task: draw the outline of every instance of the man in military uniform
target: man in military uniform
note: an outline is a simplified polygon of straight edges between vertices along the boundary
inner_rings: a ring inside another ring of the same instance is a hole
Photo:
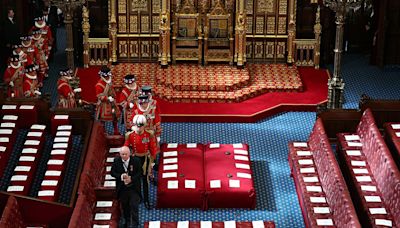
[[[126,134],[126,137],[124,145],[132,148],[132,151],[135,156],[136,157],[140,158],[143,170],[142,181],[143,185],[144,203],[146,208],[149,209],[151,208],[149,201],[148,184],[149,178],[152,174],[152,168],[154,164],[153,162],[158,151],[155,137],[145,130],[147,122],[145,116],[141,115],[135,115],[133,119],[133,131]]]
[[[48,73],[48,68],[49,69],[47,60],[49,55],[48,48],[48,41],[42,37],[42,33],[40,29],[36,28],[35,28],[32,33],[32,41],[35,47],[38,49],[39,55],[38,54],[39,60],[38,58],[39,66],[39,79],[40,83],[43,79],[43,78],[48,76],[47,71]]]
[[[3,78],[4,82],[9,85],[8,96],[11,97],[23,97],[23,83],[24,67],[19,60],[19,55],[12,55],[10,59],[10,61],[9,65],[5,71]]]
[[[152,91],[152,87],[150,86],[143,86],[141,89],[141,94],[149,96],[148,97],[148,102],[147,107],[148,105],[146,116],[148,123],[149,123],[147,129],[148,130],[152,131],[155,135],[159,144],[160,140],[160,137],[162,132],[161,123],[160,109],[158,104],[156,100],[154,98],[153,100]],[[145,109],[146,103],[145,101],[141,106]]]
[[[99,72],[100,79],[95,86],[96,95],[98,100],[96,106],[96,119],[102,121],[112,121],[114,129],[114,134],[117,135],[119,134],[118,127],[117,122],[118,124],[118,119],[120,115],[120,111],[116,103],[116,94],[114,88],[112,84],[112,72],[107,66],[103,66]]]
[[[75,97],[75,93],[80,92],[81,92],[81,88],[72,89],[72,88],[69,82],[72,78],[72,70],[68,69],[64,69],[66,70],[61,70],[59,73],[60,77],[58,81],[57,82],[57,89],[59,97],[57,106],[59,107],[57,108],[74,108],[78,105],[76,105]]]
[[[48,44],[48,53],[51,49],[53,44],[53,35],[51,30],[49,26],[45,22],[43,17],[38,17],[34,18],[34,25],[31,29],[31,31],[35,31],[33,30],[38,29],[42,32],[40,33],[42,34],[44,39],[47,40]]]
[[[124,80],[125,86],[120,94],[118,101],[118,103],[122,106],[123,110],[124,110],[123,115],[125,126],[127,131],[130,131],[132,126],[133,111],[134,105],[137,101],[137,100],[139,93],[137,83],[136,85],[135,75],[125,75]]]
[[[36,98],[40,96],[41,94],[41,92],[39,90],[37,76],[37,67],[34,65],[30,65],[25,68],[25,76],[23,84],[23,92],[25,97],[30,98]]]

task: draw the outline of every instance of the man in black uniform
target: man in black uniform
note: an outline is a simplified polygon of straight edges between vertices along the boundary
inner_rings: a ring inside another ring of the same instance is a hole
[[[111,170],[111,174],[116,180],[116,189],[118,198],[122,211],[123,216],[125,220],[125,223],[123,227],[129,227],[138,228],[139,224],[138,207],[140,200],[141,192],[140,179],[142,175],[142,169],[140,160],[136,157],[131,155],[129,148],[124,146],[122,147],[120,152],[120,156],[115,158]]]

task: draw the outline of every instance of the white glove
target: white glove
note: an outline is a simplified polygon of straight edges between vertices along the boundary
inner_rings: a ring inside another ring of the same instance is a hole
[[[134,106],[134,104],[133,103],[129,103],[129,108],[131,108],[131,110]]]
[[[109,102],[114,102],[114,98],[111,96],[108,97]]]
[[[77,88],[73,90],[75,93],[79,93],[83,90],[81,88]]]
[[[157,141],[159,144],[160,140],[160,136],[157,137]]]
[[[34,94],[39,95],[41,95],[41,92],[37,90],[36,91],[35,89]]]
[[[12,87],[14,87],[14,82],[12,81],[10,81],[9,85]]]

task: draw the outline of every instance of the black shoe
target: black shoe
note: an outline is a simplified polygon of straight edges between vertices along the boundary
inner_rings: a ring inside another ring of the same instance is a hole
[[[152,209],[150,203],[148,202],[144,202],[144,204],[147,210],[151,210]]]

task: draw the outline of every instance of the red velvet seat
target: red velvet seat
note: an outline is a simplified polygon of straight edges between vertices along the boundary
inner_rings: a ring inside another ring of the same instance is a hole
[[[70,124],[69,116],[67,115],[53,115],[51,119],[51,131],[52,135],[55,135],[59,126],[67,125],[71,125]]]
[[[385,141],[388,146],[390,149],[393,157],[399,169],[400,169],[400,122],[390,122],[384,124],[385,137]]]
[[[274,222],[270,221],[254,221],[252,222],[248,221],[244,222],[236,221],[226,221],[227,225],[232,223],[234,224],[236,228],[252,228],[256,226],[259,227],[263,225],[264,227],[265,228],[275,228],[275,226]],[[209,224],[211,223],[212,228],[222,228],[226,227],[224,222],[214,222],[204,221],[200,222],[196,221],[181,221],[180,223],[187,223],[189,228],[201,228],[203,224],[201,223],[205,223]],[[145,228],[149,228],[151,222],[151,226],[155,228],[176,228],[178,227],[178,222],[168,222],[153,221],[149,222],[145,222],[144,227]]]

